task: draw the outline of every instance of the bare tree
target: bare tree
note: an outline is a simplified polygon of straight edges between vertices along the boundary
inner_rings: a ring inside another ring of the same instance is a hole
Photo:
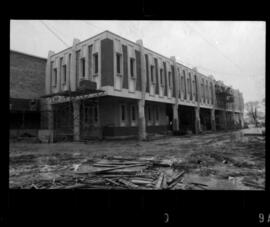
[[[247,102],[245,105],[246,111],[247,109],[247,114],[255,124],[255,127],[257,127],[258,123],[258,114],[259,102],[257,101],[249,101],[251,102]]]

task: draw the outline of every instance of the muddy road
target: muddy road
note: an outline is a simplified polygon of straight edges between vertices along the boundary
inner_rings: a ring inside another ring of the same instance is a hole
[[[112,141],[90,141],[86,143],[81,142],[45,144],[21,142],[10,142],[9,183],[9,188],[26,188],[45,189],[68,188],[123,189],[160,189],[183,190],[264,190],[265,178],[265,136],[246,136],[240,131],[221,132],[198,135],[182,136],[169,136],[155,140],[142,142],[134,140]]]

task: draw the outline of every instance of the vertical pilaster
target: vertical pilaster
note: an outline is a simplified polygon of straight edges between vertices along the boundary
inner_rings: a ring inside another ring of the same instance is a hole
[[[138,108],[139,120],[138,124],[139,132],[139,139],[141,140],[145,140],[146,138],[146,131],[145,112],[145,101],[146,83],[146,75],[145,62],[144,51],[143,42],[142,40],[138,40],[136,43],[138,44],[140,50],[141,68],[141,98],[138,102]]]
[[[49,50],[48,55],[46,66],[45,82],[45,94],[47,95],[51,93],[51,76],[52,78],[51,71],[51,56],[55,53],[52,51],[50,51]]]
[[[195,134],[197,134],[201,132],[201,128],[200,115],[200,107],[196,107],[194,108],[195,110]]]
[[[74,100],[73,103],[73,135],[74,141],[79,141],[80,139],[80,100]]]
[[[176,66],[176,59],[173,55],[171,58],[171,59],[173,62],[173,69],[174,81],[171,82],[174,83],[175,87],[175,104],[173,104],[173,131],[179,131],[179,120],[178,109],[178,105],[179,99],[178,101],[179,87],[179,77],[178,72]]]
[[[73,42],[71,57],[70,68],[70,87],[71,91],[75,91],[76,89],[77,80],[76,75],[76,47],[77,45],[80,41],[78,39],[74,39]]]

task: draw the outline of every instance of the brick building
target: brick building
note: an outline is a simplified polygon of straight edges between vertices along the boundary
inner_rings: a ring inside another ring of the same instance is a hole
[[[38,130],[40,127],[41,116],[40,112],[41,106],[40,100],[40,96],[44,95],[45,77],[46,59],[11,50],[10,53],[10,137],[16,137],[25,134],[37,136]]]
[[[137,136],[143,140],[148,133],[165,133],[169,130],[184,132],[189,130],[195,133],[206,130],[211,130],[242,127],[243,123],[243,97],[240,92],[225,85],[220,81],[216,81],[213,76],[207,76],[202,74],[195,69],[191,69],[177,62],[174,57],[167,58],[144,47],[141,39],[135,43],[108,31],[104,32],[82,42],[74,38],[73,46],[58,53],[49,52],[46,69],[46,99],[48,110],[49,129],[52,137],[56,138],[62,135],[71,135],[74,140],[87,139],[95,137],[101,138]]]

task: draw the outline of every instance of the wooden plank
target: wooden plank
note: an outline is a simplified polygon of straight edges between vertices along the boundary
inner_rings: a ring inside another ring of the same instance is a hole
[[[130,188],[134,188],[138,189],[139,187],[139,186],[132,183],[128,181],[123,179],[119,179],[118,181]]]
[[[183,175],[185,171],[183,171],[178,174],[173,178],[169,181],[168,182],[169,185],[178,180],[178,178],[182,176]]]
[[[166,189],[168,185],[167,184],[167,178],[165,174],[164,174],[162,182],[162,189]]]
[[[133,165],[125,166],[115,167],[103,170],[95,171],[94,172],[98,174],[99,173],[105,173],[113,170],[122,169],[133,167],[141,166],[145,166],[145,164],[135,164],[137,165]]]
[[[162,185],[162,183],[164,175],[162,171],[159,176],[158,180],[155,186],[156,189],[161,189]]]
[[[115,181],[111,179],[106,178],[105,180],[113,184],[118,186],[122,184],[118,183]]]
[[[169,182],[171,183],[167,183],[170,185],[168,185],[168,189],[169,189],[175,186],[178,182],[178,181],[182,176],[185,172],[186,171],[183,171],[181,172],[174,178]]]
[[[66,186],[65,185],[64,189],[72,189],[81,188],[87,186],[86,184],[74,184],[76,185]]]

